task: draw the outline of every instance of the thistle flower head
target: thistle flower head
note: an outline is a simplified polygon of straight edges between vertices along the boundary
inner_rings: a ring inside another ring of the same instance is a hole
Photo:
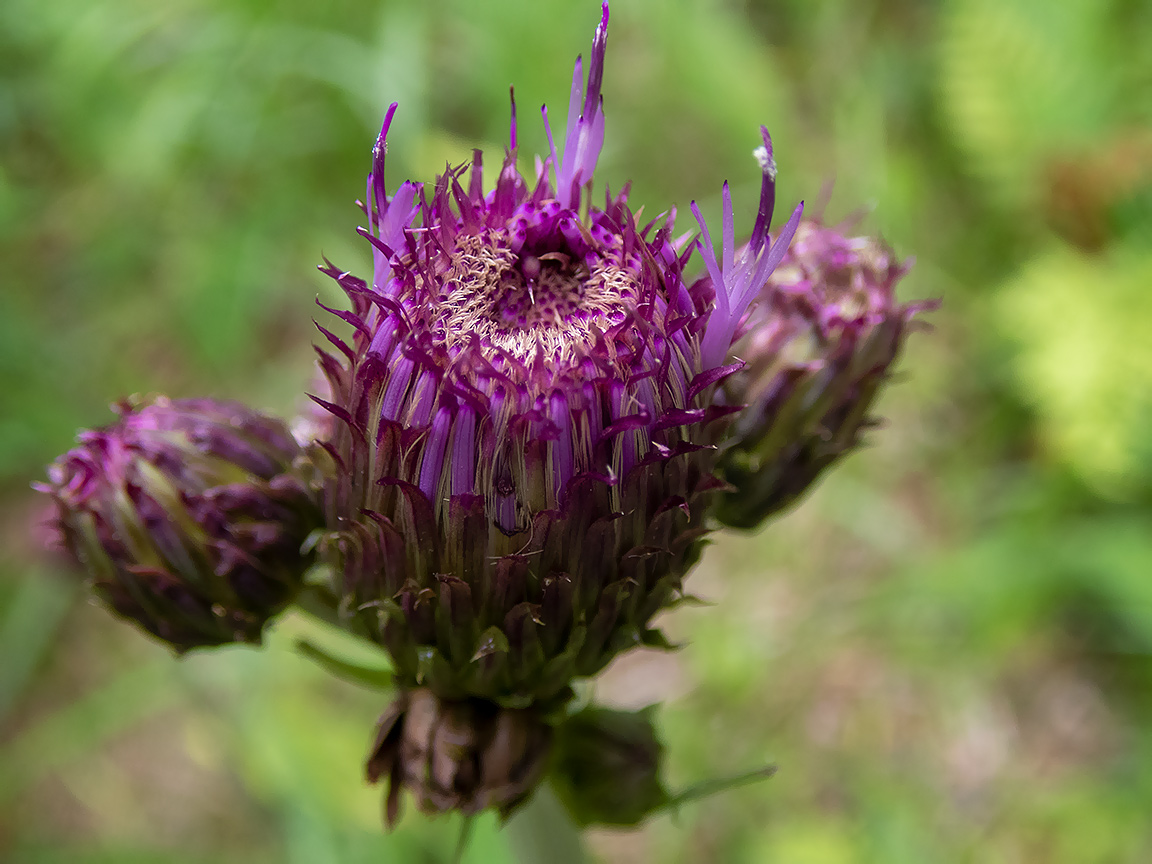
[[[78,446],[49,467],[49,483],[37,487],[53,497],[60,543],[87,569],[95,593],[119,614],[134,621],[178,651],[237,641],[258,643],[264,623],[292,599],[307,563],[300,546],[321,515],[305,482],[289,473],[302,452],[283,424],[236,403],[207,400],[171,400],[160,398],[115,406],[121,419],[110,427],[81,433]]]
[[[544,114],[551,150],[530,180],[517,171],[515,104],[509,146],[492,188],[485,192],[480,153],[467,165],[444,172],[430,188],[406,181],[389,194],[384,178],[387,133],[397,106],[390,107],[374,151],[365,207],[375,266],[370,283],[327,265],[352,302],[352,311],[334,313],[355,328],[351,346],[324,330],[345,360],[321,354],[332,397],[319,400],[344,426],[326,445],[335,468],[329,498],[332,549],[350,606],[392,651],[402,677],[447,697],[481,696],[517,704],[562,694],[573,677],[597,672],[619,649],[645,640],[648,619],[675,596],[704,528],[705,503],[718,487],[703,428],[732,410],[711,403],[716,385],[735,368],[724,364],[729,344],[743,313],[781,256],[799,217],[799,209],[774,245],[768,241],[775,174],[764,161],[762,205],[749,246],[736,251],[731,200],[726,187],[722,244],[714,250],[704,222],[702,243],[674,237],[674,212],[639,226],[624,191],[593,207],[590,187],[604,135],[603,77],[608,15],[605,3],[585,81],[582,61],[576,62],[566,134],[558,147]],[[693,282],[684,273],[696,248],[703,252],[708,274]]]
[[[889,376],[916,313],[936,305],[929,302],[904,304],[896,300],[895,286],[908,271],[911,262],[900,262],[886,244],[875,238],[849,236],[843,229],[804,219],[781,262],[760,289],[738,329],[729,355],[745,364],[722,384],[727,399],[747,405],[727,432],[719,471],[734,488],[717,502],[716,516],[733,527],[752,528],[799,499],[823,470],[858,444],[880,385]]]
[[[390,107],[375,148],[366,209],[375,259],[371,286],[330,266],[326,269],[352,297],[354,313],[338,313],[359,331],[352,357],[360,386],[377,388],[380,421],[422,438],[401,472],[440,512],[456,495],[483,494],[487,511],[506,535],[524,531],[533,513],[561,506],[571,481],[590,472],[616,484],[664,438],[682,439],[683,433],[659,434],[704,420],[708,391],[719,380],[728,343],[745,308],[787,246],[786,236],[769,252],[766,242],[771,209],[762,210],[749,249],[733,262],[732,209],[726,186],[723,267],[718,264],[705,228],[705,249],[711,277],[690,284],[683,271],[697,244],[674,236],[675,210],[644,226],[637,225],[625,192],[606,197],[603,209],[590,205],[592,176],[605,132],[601,93],[608,11],[605,3],[585,87],[580,59],[574,73],[567,134],[559,154],[549,127],[550,152],[531,182],[517,171],[515,105],[509,147],[492,191],[483,193],[482,156],[476,151],[471,164],[441,174],[431,189],[406,181],[389,197],[384,180],[386,137],[397,105]],[[348,413],[361,394],[339,369],[332,371],[338,413]],[[765,172],[766,201],[774,195],[774,173]],[[376,496],[362,491],[352,500],[371,504]],[[352,427],[377,419],[350,416]]]
[[[648,625],[654,613],[678,597],[681,578],[698,554],[709,503],[722,485],[714,476],[713,424],[737,409],[713,401],[717,386],[739,366],[727,364],[728,347],[745,311],[782,255],[799,219],[800,207],[772,244],[768,234],[774,199],[775,165],[763,158],[761,205],[749,245],[737,250],[731,198],[725,185],[721,242],[715,246],[702,219],[700,240],[675,235],[675,209],[642,226],[628,204],[628,188],[593,204],[592,177],[604,137],[603,76],[609,11],[605,3],[585,78],[583,62],[575,63],[566,133],[557,140],[543,111],[551,151],[527,178],[517,170],[517,121],[514,101],[509,146],[491,188],[485,189],[481,154],[426,186],[406,181],[390,193],[384,179],[387,134],[397,106],[389,108],[376,145],[364,208],[375,261],[371,281],[325,266],[351,299],[352,311],[331,311],[354,329],[350,345],[321,326],[337,353],[320,352],[331,395],[314,398],[341,422],[334,436],[322,443],[331,465],[326,551],[340,579],[346,611],[388,648],[405,687],[425,687],[442,700],[484,699],[509,709],[565,701],[573,678],[595,674],[626,647],[663,641]],[[686,274],[697,249],[707,265],[701,279]]]

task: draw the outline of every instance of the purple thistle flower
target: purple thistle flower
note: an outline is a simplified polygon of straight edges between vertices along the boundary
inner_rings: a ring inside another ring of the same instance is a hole
[[[768,235],[774,202],[775,168],[765,130],[761,204],[749,244],[737,250],[731,198],[725,184],[721,243],[715,246],[694,204],[702,240],[675,237],[675,210],[639,226],[623,191],[592,205],[593,174],[604,136],[602,82],[608,19],[606,2],[584,81],[582,60],[576,62],[566,135],[558,149],[544,112],[551,152],[529,180],[517,171],[515,103],[509,145],[492,189],[484,190],[481,154],[439,176],[431,188],[405,181],[389,195],[384,178],[387,134],[397,106],[390,106],[375,147],[365,206],[375,265],[370,283],[325,264],[351,301],[352,311],[328,310],[353,328],[351,345],[320,326],[337,353],[319,352],[331,395],[314,399],[340,421],[336,433],[321,443],[331,463],[326,550],[340,580],[345,613],[390,651],[403,688],[425,688],[441,700],[481,699],[509,711],[532,706],[541,715],[569,698],[572,679],[597,673],[620,651],[641,644],[667,644],[648,622],[680,594],[682,577],[698,555],[709,506],[723,484],[714,476],[716,424],[739,409],[714,402],[715,389],[740,366],[727,361],[731,340],[799,224],[800,206],[773,243]],[[386,772],[377,758],[371,774],[411,786],[425,807],[446,799],[413,780],[428,773],[402,763],[405,746],[393,745]],[[464,810],[494,802],[478,780],[452,805]],[[381,740],[406,741],[404,710],[389,713]],[[697,280],[686,276],[689,259],[700,249],[707,273]],[[517,801],[527,787],[508,787],[498,807]]]
[[[406,181],[389,196],[384,181],[386,137],[396,106],[390,107],[375,148],[366,209],[375,262],[371,285],[329,265],[323,268],[347,292],[354,309],[333,313],[355,328],[352,346],[321,328],[346,361],[321,353],[332,395],[321,402],[344,426],[325,446],[338,468],[329,501],[347,589],[359,613],[381,614],[382,637],[414,680],[441,677],[418,666],[419,646],[435,645],[459,674],[449,675],[452,692],[539,698],[560,691],[572,675],[539,676],[546,662],[579,631],[574,671],[591,675],[610,657],[624,620],[637,629],[673,595],[704,514],[703,502],[716,488],[704,428],[733,409],[711,404],[711,393],[737,367],[724,364],[733,333],[784,250],[799,219],[799,207],[775,244],[767,239],[775,172],[764,168],[762,209],[750,244],[736,252],[731,202],[725,186],[723,241],[717,256],[702,220],[703,243],[674,239],[674,212],[638,227],[624,191],[595,208],[589,201],[593,171],[603,138],[602,80],[608,15],[607,3],[594,42],[586,87],[577,61],[565,147],[544,159],[531,183],[516,170],[516,124],[493,190],[483,192],[481,156],[440,176],[431,189]],[[474,657],[489,626],[537,632],[548,648],[521,670],[498,675]],[[435,620],[450,606],[461,619],[448,643],[437,642]],[[709,275],[691,282],[684,271],[695,248],[702,249]],[[600,610],[606,592],[618,600]]]
[[[174,400],[158,397],[143,403],[124,402],[114,407],[121,419],[107,428],[80,433],[78,446],[49,467],[49,483],[36,486],[55,500],[57,541],[87,570],[93,590],[114,612],[133,621],[181,653],[192,648],[236,642],[259,642],[264,624],[294,598],[309,561],[300,546],[320,522],[320,511],[304,481],[292,473],[303,453],[283,424],[236,403],[204,399]]]
[[[846,236],[845,230],[804,219],[779,265],[763,285],[736,332],[729,359],[745,364],[722,384],[728,400],[747,405],[727,432],[719,470],[733,488],[719,499],[714,515],[729,526],[751,529],[798,500],[827,467],[858,445],[863,430],[876,422],[868,416],[880,387],[889,376],[917,313],[937,306],[931,301],[904,304],[896,301],[895,288],[912,263],[898,261],[889,246],[874,238]]]

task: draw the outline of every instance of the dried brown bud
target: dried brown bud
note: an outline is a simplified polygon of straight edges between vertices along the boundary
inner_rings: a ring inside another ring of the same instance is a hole
[[[388,781],[384,820],[392,828],[399,818],[402,791],[408,790],[422,812],[433,814],[457,810],[469,814],[496,807],[505,817],[535,788],[545,770],[552,740],[552,730],[536,709],[506,709],[480,699],[455,701],[443,700],[424,687],[401,692],[382,717],[366,766],[368,782]]]

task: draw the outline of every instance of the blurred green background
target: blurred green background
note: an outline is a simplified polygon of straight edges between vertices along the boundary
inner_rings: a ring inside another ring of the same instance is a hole
[[[752,223],[759,175],[750,155],[761,122],[772,128],[781,170],[781,207],[835,185],[825,213],[834,221],[865,204],[865,227],[917,259],[902,298],[943,297],[932,334],[915,334],[880,411],[889,422],[796,510],[755,536],[719,535],[689,585],[717,605],[670,614],[664,623],[684,651],[624,657],[596,687],[603,701],[636,707],[660,699],[674,787],[775,760],[777,777],[654,820],[636,832],[593,832],[589,846],[602,862],[1144,862],[1152,860],[1152,104],[1152,5],[1135,0],[828,0],[616,0],[605,83],[609,130],[599,181],[635,180],[633,201],[654,213],[696,197],[715,216],[722,181],[731,179],[745,232]],[[290,618],[270,633],[268,651],[228,649],[175,662],[165,650],[90,605],[61,566],[39,553],[41,504],[27,487],[81,427],[109,422],[107,403],[131,391],[233,397],[288,415],[298,407],[310,372],[312,298],[339,299],[313,268],[322,256],[365,273],[368,246],[353,233],[375,133],[387,103],[401,102],[390,143],[389,183],[430,177],[482,145],[494,166],[507,136],[507,86],[515,82],[524,155],[545,147],[535,108],[545,100],[562,117],[574,55],[588,51],[598,4],[534,0],[316,3],[303,0],[5,0],[0,7],[0,673],[0,859],[11,862],[299,862],[445,862],[459,825],[410,815],[392,836],[379,827],[380,790],[364,785],[360,765],[384,697],[330,680],[291,647],[304,622]],[[488,817],[480,822],[468,862],[512,861],[508,840]]]

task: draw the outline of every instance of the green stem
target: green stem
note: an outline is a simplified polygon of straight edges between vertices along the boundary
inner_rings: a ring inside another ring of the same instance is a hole
[[[465,815],[463,819],[453,858],[453,864],[463,864],[465,855],[469,844],[475,823],[475,815]]]
[[[379,647],[371,636],[358,616],[348,616],[341,613],[339,599],[329,588],[320,584],[306,584],[299,592],[293,602],[296,610],[345,633]]]
[[[510,840],[510,844],[515,856],[521,864],[588,864],[580,833],[548,785],[543,783],[533,795],[529,802],[510,819],[505,828]]]
[[[725,791],[772,777],[777,771],[777,765],[768,765],[749,771],[725,777],[706,780],[688,787],[670,797],[663,809],[675,809],[684,804],[705,798],[720,792]]]
[[[340,629],[347,629],[346,623],[341,619],[338,610],[338,601],[334,594],[325,587],[318,585],[305,585],[297,595],[294,602],[297,608],[318,619]]]

